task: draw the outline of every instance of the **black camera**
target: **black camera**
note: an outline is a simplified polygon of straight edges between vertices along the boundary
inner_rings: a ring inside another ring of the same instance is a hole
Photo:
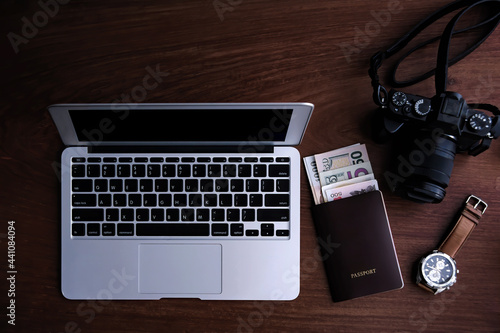
[[[403,197],[416,201],[438,203],[443,200],[450,178],[456,153],[466,151],[474,157],[489,148],[491,141],[500,135],[499,109],[491,104],[467,104],[461,94],[447,91],[448,67],[463,59],[487,39],[500,23],[500,1],[479,0],[475,1],[457,0],[442,7],[427,17],[385,50],[377,52],[371,57],[369,73],[373,90],[373,100],[379,107],[374,120],[374,140],[380,142],[396,136],[395,143],[403,146],[397,150],[404,152],[396,157],[398,161],[393,171],[386,171],[385,176],[392,190]],[[403,50],[419,33],[441,18],[458,10],[460,10],[449,22],[441,35],[420,43],[413,47],[396,62],[392,71],[391,86],[396,87],[407,87],[434,76],[436,93],[433,99],[392,90],[388,93],[380,81],[378,71],[383,61]],[[401,62],[414,52],[439,40],[436,68],[404,82],[396,80],[396,72]],[[450,45],[453,35],[466,33],[473,30],[479,31],[479,38],[467,46],[465,50],[452,58],[450,56]],[[455,29],[458,21],[471,10],[481,7],[485,15],[479,22],[459,30]],[[484,110],[493,113],[493,118],[478,110]]]
[[[403,197],[420,202],[441,202],[445,195],[452,171],[455,153],[467,151],[471,155],[475,156],[488,149],[492,139],[496,139],[500,134],[500,123],[497,116],[492,117],[477,109],[486,108],[490,105],[468,105],[460,94],[452,92],[444,92],[430,99],[422,96],[408,94],[400,91],[391,90],[387,95],[387,102],[379,108],[374,120],[374,141],[383,142],[393,137],[397,137],[399,143],[405,145],[402,149],[403,153],[398,156],[396,165],[393,171],[387,171],[385,176],[392,190]]]

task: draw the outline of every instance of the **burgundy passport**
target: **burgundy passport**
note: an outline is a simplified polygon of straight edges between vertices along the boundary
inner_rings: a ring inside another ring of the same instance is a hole
[[[314,206],[312,209],[314,222],[321,246],[322,256],[333,301],[337,302],[368,295],[402,288],[404,284],[401,274],[383,198],[381,191],[375,191]]]

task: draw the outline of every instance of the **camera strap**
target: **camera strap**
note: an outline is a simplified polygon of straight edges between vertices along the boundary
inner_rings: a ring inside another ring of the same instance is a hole
[[[457,10],[462,9],[459,13],[455,15],[447,25],[442,35],[430,39],[419,44],[411,49],[398,60],[392,71],[391,85],[394,87],[406,87],[415,84],[435,75],[435,80],[436,96],[446,91],[448,68],[464,58],[471,53],[488,38],[500,22],[500,0],[457,0],[439,9],[424,19],[386,50],[378,52],[371,57],[369,73],[373,90],[373,99],[376,104],[380,106],[386,106],[388,102],[387,98],[388,96],[387,90],[380,84],[380,80],[378,74],[378,70],[381,66],[383,61],[397,53],[407,46],[409,42],[415,38],[422,31],[433,23],[445,16]],[[435,68],[423,74],[411,79],[404,81],[396,81],[396,71],[403,60],[417,50],[440,39],[436,66]],[[464,33],[479,28],[484,29],[479,39],[464,51],[453,58],[449,60],[449,51],[451,40],[454,35]],[[459,30],[455,30],[456,23],[468,12],[477,6],[481,6],[487,9],[489,16],[484,20],[472,26]],[[475,107],[489,111],[495,114],[500,114],[500,110],[491,104],[482,104],[474,104]]]

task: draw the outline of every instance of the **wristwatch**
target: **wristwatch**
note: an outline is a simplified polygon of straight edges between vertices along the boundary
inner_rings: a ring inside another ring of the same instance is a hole
[[[421,259],[418,264],[418,270],[416,282],[422,288],[435,294],[440,293],[450,288],[456,282],[458,271],[456,267],[455,257],[475,227],[486,210],[488,206],[483,200],[471,194],[466,201],[464,207],[456,224],[439,248]]]

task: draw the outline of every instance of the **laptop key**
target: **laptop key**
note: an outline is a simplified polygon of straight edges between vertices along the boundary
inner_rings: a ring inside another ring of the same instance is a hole
[[[261,191],[264,192],[274,192],[274,180],[272,179],[262,179],[261,182]]]
[[[109,183],[109,188],[111,192],[121,192],[123,189],[123,181],[120,179],[111,179]]]
[[[231,180],[231,184],[230,186],[231,192],[243,192],[244,190],[244,181],[241,179],[233,179]]]
[[[217,195],[215,194],[205,194],[204,197],[204,205],[207,207],[213,207],[217,206]]]
[[[130,223],[122,223],[117,225],[117,235],[120,236],[133,236],[134,234],[134,224]]]
[[[267,223],[263,223],[262,225],[261,223],[261,235],[264,236],[274,236],[274,224]]]
[[[259,235],[259,231],[257,230],[253,230],[250,229],[246,230],[246,236],[257,236]]]
[[[179,209],[167,209],[166,212],[166,220],[169,221],[179,221]]]
[[[130,165],[118,165],[117,170],[117,176],[120,177],[130,177]],[[122,159],[123,158],[120,158],[120,162]]]
[[[142,205],[142,195],[140,194],[129,194],[128,199],[128,206],[133,207],[138,207]]]
[[[206,175],[206,166],[204,165],[193,165],[193,176],[196,177],[205,177]]]
[[[252,207],[259,207],[263,205],[263,195],[261,194],[250,194],[250,200],[249,198],[250,204],[248,204]]]
[[[126,194],[114,194],[113,199],[113,205],[116,207],[125,207],[127,202]]]
[[[83,223],[73,223],[72,226],[72,236],[84,236],[85,234],[85,224]]]
[[[75,206],[96,206],[96,195],[94,194],[73,194],[72,197],[72,205]]]
[[[137,179],[126,179],[125,182],[125,191],[128,192],[137,192],[138,190],[138,183]]]
[[[153,190],[153,180],[151,179],[141,179],[140,182],[139,188],[141,192],[152,192]]]
[[[110,207],[112,203],[112,195],[110,194],[99,194],[98,199],[98,205],[101,207]]]
[[[235,164],[225,164],[223,168],[223,176],[226,177],[235,177],[237,172],[237,169]]]
[[[247,222],[251,222],[255,221],[255,210],[253,209],[242,209],[242,221]]]
[[[134,221],[135,218],[134,213],[134,209],[124,208],[126,209],[121,209],[121,221]]]
[[[225,213],[224,209],[212,209],[212,221],[224,221],[225,219]]]
[[[72,220],[75,221],[104,221],[104,209],[79,209],[75,208],[73,209],[72,210]]]
[[[118,221],[119,219],[119,209],[114,208],[112,209],[106,209],[106,221]]]
[[[177,166],[177,176],[180,177],[190,177],[191,175],[191,166],[188,164],[181,164]]]
[[[195,210],[193,209],[181,209],[181,221],[186,222],[190,222],[195,221]]]
[[[115,224],[111,223],[104,223],[102,226],[102,235],[105,236],[114,236],[115,234]]]
[[[155,194],[144,194],[143,199],[143,203],[145,207],[156,207],[157,205],[157,195]]]
[[[158,202],[160,207],[170,207],[172,202],[172,195],[170,194],[160,194],[158,198]]]
[[[215,188],[216,192],[228,192],[229,188],[229,180],[227,179],[217,179],[215,182]]]
[[[249,192],[258,192],[259,190],[259,181],[255,179],[250,179],[252,180],[246,180],[246,191]]]
[[[87,165],[87,176],[90,177],[94,178],[95,177],[100,177],[100,165],[96,164],[90,164],[92,165]]]
[[[289,206],[289,195],[287,194],[266,194],[265,197],[265,206],[270,207]]]
[[[98,223],[88,223],[87,226],[87,236],[100,236],[100,224]]]
[[[241,177],[251,177],[252,170],[251,165],[247,164],[243,164],[238,166],[238,176]]]
[[[209,221],[210,219],[210,210],[208,209],[197,209],[196,211],[196,215],[197,221]]]
[[[106,164],[102,166],[102,176],[105,177],[115,177],[115,165],[111,164]]]
[[[185,182],[185,191],[188,192],[197,192],[198,190],[198,180],[196,179],[186,179]]]
[[[181,179],[172,179],[170,182],[170,191],[173,192],[182,192],[184,191],[183,184],[183,180]]]
[[[85,177],[85,165],[81,164],[74,164],[76,165],[72,165],[72,176],[75,177]]]
[[[162,168],[162,173],[163,177],[175,177],[176,175],[176,170],[175,165],[171,164],[164,164]]]
[[[289,230],[276,230],[276,236],[289,236]]]
[[[247,194],[235,194],[234,197],[234,206],[239,207],[246,207],[248,202],[248,198]]]
[[[160,165],[154,164],[156,165],[148,165],[147,170],[148,177],[160,177],[161,175],[161,169]]]
[[[231,236],[243,236],[244,226],[242,223],[234,223],[230,225],[230,228]]]
[[[210,164],[212,165],[208,165],[208,176],[211,177],[220,177],[221,175],[221,165],[216,165]],[[215,161],[215,158],[214,159]]]
[[[267,175],[267,169],[266,165],[260,164],[256,164],[258,165],[254,165],[253,170],[253,176],[256,177],[266,177]]]
[[[290,181],[287,179],[278,179],[276,182],[276,191],[279,192],[289,192],[290,188]]]
[[[145,177],[146,173],[146,166],[142,164],[134,164],[136,165],[132,165],[132,176],[135,177]]]
[[[152,209],[151,212],[151,221],[164,221],[164,209]]]
[[[210,236],[210,227],[208,223],[141,223],[136,223],[136,235],[139,236]]]
[[[92,192],[92,180],[90,179],[73,179],[71,184],[73,189],[73,192]]]
[[[189,197],[189,206],[192,207],[199,207],[203,206],[203,198],[201,194],[190,194]]]
[[[289,221],[290,213],[289,214],[289,209],[258,209],[257,212],[257,221]]]
[[[142,208],[140,209],[136,209],[136,221],[149,221],[149,209],[146,209]]]
[[[158,192],[168,192],[168,180],[164,179],[158,179],[156,180],[155,181],[155,191]]]
[[[108,191],[108,183],[107,179],[96,179],[94,182],[94,190],[97,192],[104,192]]]
[[[214,181],[211,179],[201,179],[200,182],[200,191],[203,192],[213,192],[214,188]]]
[[[229,229],[228,224],[222,223],[216,223],[212,224],[212,236],[228,236],[229,233]]]
[[[228,209],[227,212],[227,221],[236,222],[240,221],[240,210],[238,209]]]
[[[290,166],[287,164],[279,164],[277,165],[270,165],[269,168],[269,176],[272,177],[289,177],[290,175],[290,170],[289,172]]]

